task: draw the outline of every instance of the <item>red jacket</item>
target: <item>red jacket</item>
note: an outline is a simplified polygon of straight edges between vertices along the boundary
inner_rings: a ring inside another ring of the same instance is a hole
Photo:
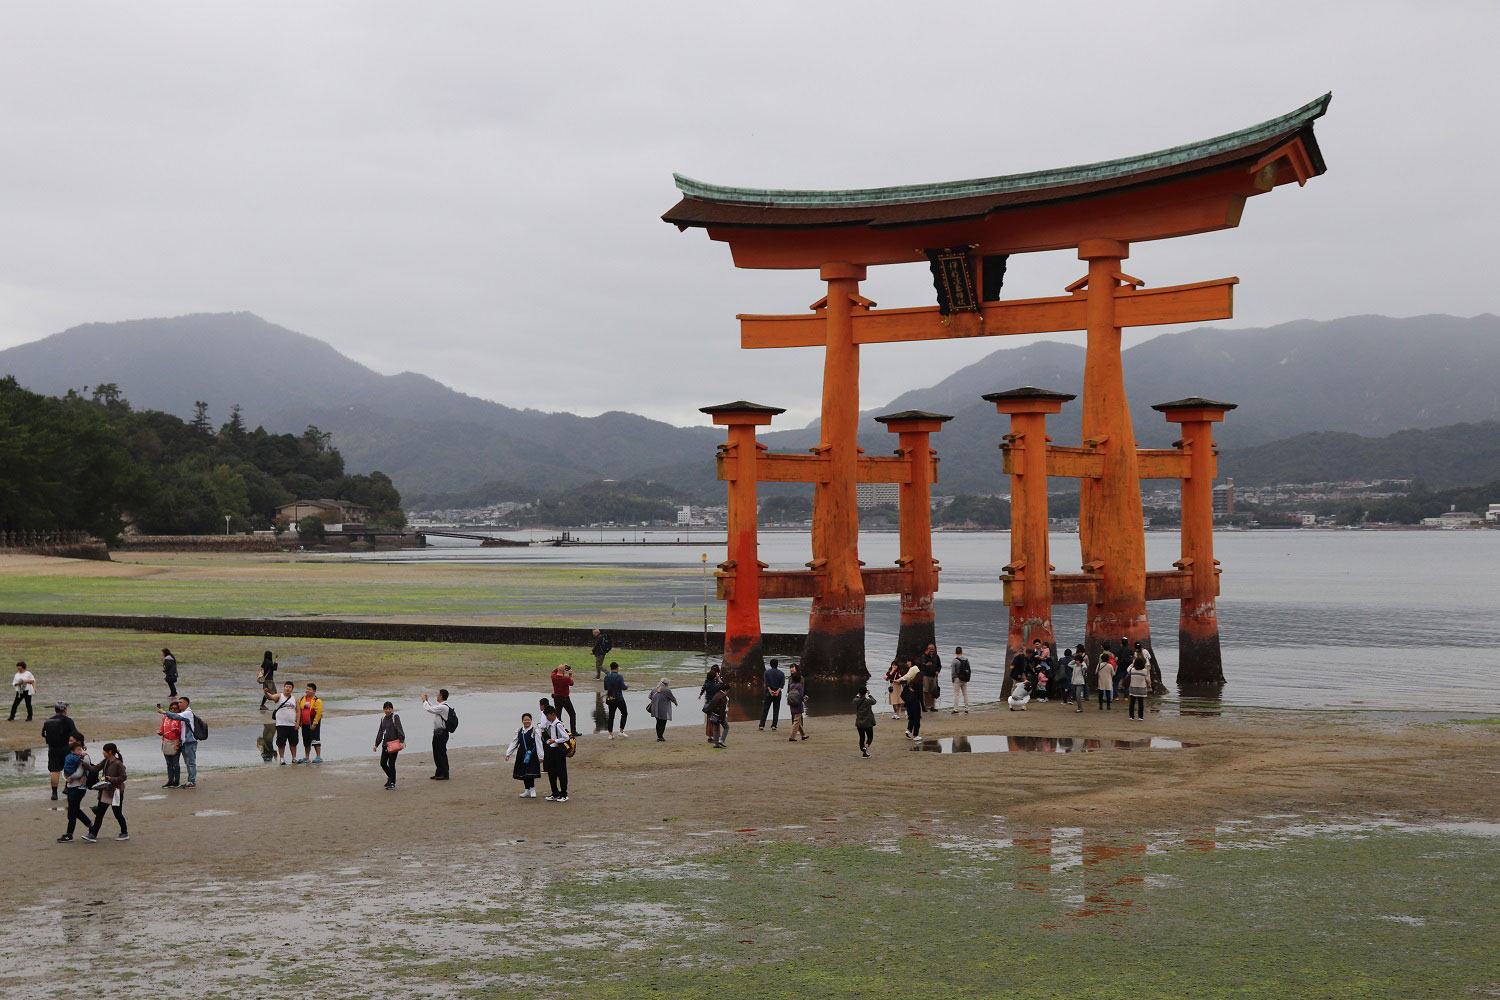
[[[550,674],[554,698],[560,698],[569,697],[569,687],[575,683],[573,678],[560,670],[555,670]]]

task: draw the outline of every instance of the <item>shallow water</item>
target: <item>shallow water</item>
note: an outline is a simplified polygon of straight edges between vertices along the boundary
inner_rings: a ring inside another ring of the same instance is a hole
[[[942,753],[989,753],[1012,752],[1083,753],[1105,750],[1175,749],[1198,747],[1199,743],[1185,743],[1165,737],[1152,737],[1135,740],[1101,739],[1078,737],[1005,736],[1001,735],[970,735],[918,740],[913,746],[914,750]]]

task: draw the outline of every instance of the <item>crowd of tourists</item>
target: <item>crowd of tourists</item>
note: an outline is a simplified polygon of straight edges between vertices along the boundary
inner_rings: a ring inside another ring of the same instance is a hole
[[[1081,713],[1092,700],[1106,712],[1122,694],[1129,699],[1130,720],[1144,720],[1152,679],[1148,656],[1141,643],[1108,643],[1091,662],[1082,645],[1057,652],[1039,639],[1015,654],[1008,666],[1009,708],[1018,711],[1031,702],[1062,701]],[[119,827],[118,841],[130,839],[123,807],[128,771],[117,743],[104,744],[96,761],[65,703],[59,701],[42,728],[53,800],[62,792],[67,800],[67,829],[58,842],[71,843],[80,822],[86,829],[81,839],[94,843],[106,816],[113,813]],[[572,695],[577,682],[566,662],[550,672],[551,697],[540,698],[537,713],[524,712],[503,753],[524,798],[537,798],[537,783],[546,774],[551,802],[569,802],[568,762],[577,752],[579,727]],[[946,690],[949,714],[968,713],[972,665],[960,646],[946,665],[932,643],[918,657],[892,661],[884,676],[891,719],[905,722],[905,738],[920,745],[923,716],[940,710]],[[267,649],[256,672],[262,710],[271,714],[264,743],[265,758],[284,764],[321,764],[324,704],[316,683],[307,682],[299,693],[291,680],[276,681],[280,661]],[[168,790],[198,787],[197,746],[208,737],[207,723],[193,710],[191,697],[178,691],[179,663],[170,649],[160,650],[167,702],[156,706]],[[771,659],[762,676],[758,731],[779,732],[784,702],[789,724],[787,741],[795,744],[810,740],[808,683],[795,662],[784,670],[778,659]],[[592,631],[599,701],[595,710],[596,730],[610,739],[627,737],[629,685],[615,660],[605,663],[614,646],[608,633]],[[703,738],[713,749],[729,749],[731,688],[720,664],[710,666],[697,693],[704,719]],[[432,780],[451,780],[448,742],[458,725],[458,714],[445,688],[432,697],[423,692],[420,703],[431,719]],[[392,702],[385,701],[378,719],[372,751],[378,755],[386,791],[397,788],[397,759],[408,744],[404,725]],[[665,676],[645,696],[645,711],[654,720],[656,741],[663,742],[680,701]],[[865,686],[852,699],[858,752],[868,760],[877,722],[877,697]],[[11,721],[24,704],[29,721],[38,681],[24,661],[16,664]],[[97,793],[91,817],[82,806],[90,791]]]

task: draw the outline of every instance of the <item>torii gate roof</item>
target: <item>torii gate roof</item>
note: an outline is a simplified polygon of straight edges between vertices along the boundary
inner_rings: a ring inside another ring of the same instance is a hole
[[[718,186],[674,174],[682,200],[661,218],[681,228],[704,227],[712,238],[729,242],[740,267],[809,267],[834,259],[873,264],[921,260],[920,247],[974,244],[984,253],[1018,252],[1076,246],[1079,238],[1152,239],[1237,226],[1244,198],[1290,181],[1302,182],[1327,170],[1313,134],[1313,122],[1326,112],[1332,94],[1326,94],[1285,115],[1203,141],[1125,158],[1056,169],[941,183],[847,190],[781,190]],[[1224,207],[1193,219],[1163,217],[1163,205],[1175,210],[1227,197]],[[1090,216],[1102,221],[1086,231],[1077,226],[1078,203],[1087,203]],[[1157,216],[1148,224],[1140,216],[1146,206]],[[1019,215],[1016,226],[999,224],[1007,217]],[[804,244],[809,252],[788,251]]]

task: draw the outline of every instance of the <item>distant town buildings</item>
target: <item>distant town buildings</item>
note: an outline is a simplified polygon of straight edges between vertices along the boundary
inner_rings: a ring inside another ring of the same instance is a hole
[[[1482,517],[1472,512],[1451,510],[1436,517],[1426,517],[1421,520],[1421,526],[1447,529],[1470,528],[1480,526],[1488,517]],[[1497,505],[1491,505],[1492,513]]]
[[[1235,515],[1235,492],[1234,481],[1230,479],[1224,483],[1214,486],[1212,490],[1212,512],[1215,517],[1225,517]]]
[[[292,503],[282,505],[277,508],[277,520],[283,520],[295,526],[303,518],[311,516],[318,517],[325,526],[332,528],[346,524],[363,524],[369,513],[368,507],[352,502],[328,499],[298,500]]]
[[[893,483],[857,483],[856,488],[856,504],[860,510],[882,505],[898,505],[900,500],[899,493],[899,484]]]

